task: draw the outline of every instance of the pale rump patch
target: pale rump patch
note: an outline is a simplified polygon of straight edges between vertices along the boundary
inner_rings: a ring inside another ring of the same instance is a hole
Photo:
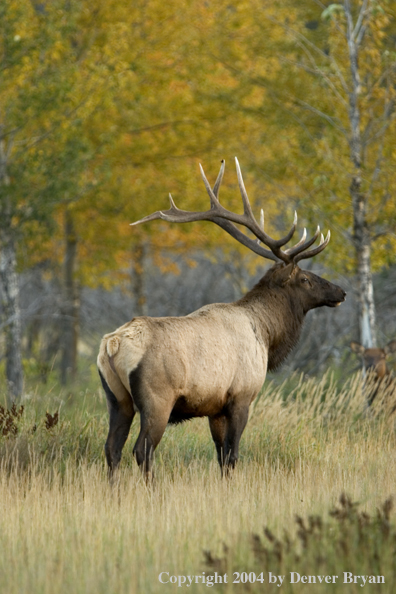
[[[145,352],[150,335],[149,327],[149,322],[142,318],[134,318],[133,320],[125,324],[112,333],[105,335],[102,341],[98,358],[98,366],[109,385],[112,385],[115,397],[119,400],[124,397],[124,390],[121,390],[122,394],[118,396],[118,390],[114,388],[115,377],[129,393],[130,392],[129,381],[129,374],[136,368]],[[108,376],[109,369],[112,373]]]

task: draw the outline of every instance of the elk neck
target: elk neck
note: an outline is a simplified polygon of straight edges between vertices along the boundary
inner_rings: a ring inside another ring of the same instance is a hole
[[[280,366],[298,342],[305,316],[302,304],[293,297],[293,293],[286,288],[273,282],[271,274],[267,273],[249,292],[234,304],[244,308],[251,319],[258,340],[266,345],[268,352],[268,368],[271,372]]]

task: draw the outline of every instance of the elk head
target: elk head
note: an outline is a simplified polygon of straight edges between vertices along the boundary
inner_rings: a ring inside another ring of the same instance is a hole
[[[377,379],[381,379],[390,373],[388,366],[387,368],[386,360],[388,355],[396,351],[396,340],[392,340],[383,348],[366,348],[358,342],[351,341],[350,346],[352,351],[362,356],[365,370],[368,372],[375,372]]]

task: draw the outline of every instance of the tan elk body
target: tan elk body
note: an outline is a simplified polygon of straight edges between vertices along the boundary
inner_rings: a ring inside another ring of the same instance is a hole
[[[99,373],[106,393],[110,417],[110,427],[105,449],[110,472],[117,467],[135,413],[140,412],[141,428],[134,450],[138,464],[149,474],[153,452],[160,440],[168,423],[175,423],[194,417],[207,416],[221,468],[234,466],[238,457],[239,441],[248,419],[249,407],[263,386],[267,370],[279,366],[298,340],[305,315],[311,309],[325,305],[334,307],[345,299],[345,292],[339,287],[298,267],[297,262],[321,252],[328,243],[330,235],[315,248],[309,250],[319,235],[319,231],[308,241],[304,232],[302,239],[293,247],[286,250],[281,249],[291,239],[296,227],[296,218],[290,232],[280,240],[272,240],[254,219],[237,161],[238,180],[244,205],[244,215],[238,215],[223,208],[218,201],[218,193],[224,170],[224,162],[213,190],[202,173],[211,201],[211,209],[203,213],[190,213],[177,209],[172,200],[169,211],[155,213],[138,222],[160,218],[173,222],[185,222],[193,220],[210,220],[219,225],[239,241],[257,253],[276,262],[253,289],[236,302],[228,304],[210,304],[184,317],[138,317],[103,337],[98,358]],[[238,222],[253,231],[259,241],[251,239],[234,226]],[[260,241],[271,249],[263,248]]]

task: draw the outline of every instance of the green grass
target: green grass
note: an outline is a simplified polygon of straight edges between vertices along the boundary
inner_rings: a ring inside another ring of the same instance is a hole
[[[118,482],[112,487],[108,484],[103,450],[108,424],[105,398],[97,382],[63,392],[54,385],[30,391],[22,416],[15,419],[17,434],[0,435],[0,551],[1,590],[10,594],[25,592],[34,594],[164,592],[180,591],[176,584],[160,584],[158,574],[202,576],[222,567],[231,576],[233,572],[280,572],[287,577],[293,571],[316,575],[337,572],[347,571],[382,572],[386,584],[365,586],[365,591],[393,592],[395,565],[395,523],[392,515],[385,519],[384,501],[395,492],[396,446],[393,416],[379,409],[367,414],[358,376],[340,386],[328,375],[318,380],[294,376],[279,386],[269,382],[254,408],[241,442],[240,462],[231,479],[221,480],[206,419],[200,419],[168,428],[155,454],[155,484],[151,487],[144,483],[131,453],[138,431],[138,419],[134,423],[124,451]],[[343,584],[341,579],[335,584],[284,584],[281,589],[292,592],[361,592],[361,585]],[[328,514],[338,503],[342,492],[359,504],[343,523]],[[300,534],[302,525],[309,529],[309,517],[320,517],[321,529],[314,528],[305,548]],[[246,585],[214,585],[216,591],[244,592]],[[46,428],[46,411],[52,414],[59,410],[59,424]],[[266,583],[252,585],[249,591],[265,592],[272,588]],[[359,518],[371,516],[361,537]],[[189,592],[205,592],[205,584],[192,584]],[[389,524],[389,536],[384,538],[384,520]],[[281,560],[276,556],[280,546],[283,552]],[[203,551],[210,551],[209,563]],[[296,514],[304,521],[296,524]]]

